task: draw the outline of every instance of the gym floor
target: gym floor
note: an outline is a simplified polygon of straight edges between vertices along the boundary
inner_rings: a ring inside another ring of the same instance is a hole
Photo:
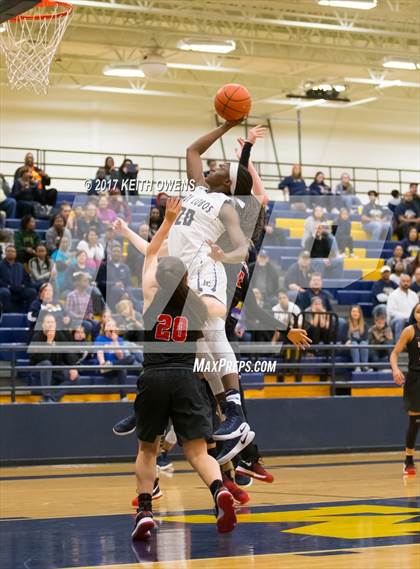
[[[402,567],[412,569],[420,567],[420,520],[419,477],[404,478],[402,474],[402,453],[350,454],[268,458],[264,465],[276,476],[273,485],[255,481],[248,490],[252,500],[238,511],[238,526],[231,535],[219,535],[215,528],[210,494],[186,462],[174,462],[175,473],[161,475],[161,486],[165,496],[154,503],[159,528],[147,543],[133,543],[130,538],[134,510],[130,503],[135,494],[133,464],[111,464],[2,468],[0,478],[1,542],[0,569],[62,569],[73,568],[138,569],[139,562],[151,569],[239,569],[258,568],[365,569]]]

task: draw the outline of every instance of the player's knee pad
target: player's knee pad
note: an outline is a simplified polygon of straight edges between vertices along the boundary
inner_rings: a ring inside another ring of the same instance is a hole
[[[218,370],[221,376],[221,377],[233,373],[238,374],[237,360],[232,348],[227,338],[225,331],[225,321],[221,318],[210,318],[203,330],[204,337],[211,353],[218,366]]]

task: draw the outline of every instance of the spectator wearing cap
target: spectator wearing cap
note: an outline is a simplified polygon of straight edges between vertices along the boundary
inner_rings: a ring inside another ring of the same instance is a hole
[[[284,285],[288,291],[300,292],[304,292],[306,288],[308,288],[310,279],[313,272],[311,265],[311,259],[308,251],[302,251],[300,254],[296,263],[292,264],[287,270],[284,281]]]
[[[316,226],[315,231],[306,241],[304,246],[305,250],[310,250],[310,254],[312,261],[312,265],[315,270],[330,278],[341,278],[343,273],[343,259],[339,256],[337,244],[334,237],[330,233],[328,224],[321,223]]]
[[[267,251],[265,249],[261,249],[257,256],[256,261],[250,268],[252,275],[252,281],[253,287],[258,289],[263,295],[267,303],[271,303],[275,299],[277,294],[279,277],[276,269],[270,261]]]
[[[418,302],[418,296],[414,291],[410,289],[411,283],[411,277],[407,274],[402,274],[400,277],[400,282],[399,287],[392,292],[389,296],[387,306],[387,312],[388,322],[392,329],[394,334],[394,337],[398,339],[400,336],[404,327],[407,326],[411,313],[414,307]]]
[[[322,304],[328,312],[332,312],[332,306],[330,300],[330,295],[322,289],[323,285],[322,275],[319,273],[313,273],[310,280],[308,289],[304,291],[299,293],[296,300],[296,303],[302,311],[306,310],[311,305],[313,297],[318,297],[322,300]]]
[[[408,233],[410,227],[416,227],[420,232],[420,204],[419,200],[414,200],[413,192],[409,191],[404,194],[404,199],[396,208],[394,214],[394,227],[398,237],[401,241]]]
[[[349,173],[341,173],[340,181],[337,185],[335,189],[336,199],[336,204],[333,213],[338,213],[339,207],[345,207],[350,213],[354,207],[355,208],[361,205],[360,199],[355,195],[355,190],[350,177]]]
[[[374,190],[370,190],[368,193],[369,202],[362,208],[362,224],[363,228],[370,236],[374,240],[384,240],[390,228],[390,222],[386,211],[378,204],[377,199],[379,194]]]
[[[386,307],[390,294],[398,287],[390,278],[391,274],[391,270],[388,265],[384,265],[380,270],[381,278],[373,284],[371,294],[371,301],[374,307],[375,312],[380,309],[382,309],[382,311],[386,311]]]

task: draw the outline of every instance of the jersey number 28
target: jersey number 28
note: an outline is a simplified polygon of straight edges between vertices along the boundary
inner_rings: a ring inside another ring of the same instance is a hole
[[[191,209],[188,209],[184,207],[182,207],[179,215],[175,223],[175,225],[179,225],[190,226],[194,218],[195,211]]]
[[[157,319],[157,325],[155,331],[155,339],[168,342],[170,341],[179,342],[185,342],[187,337],[188,327],[188,321],[186,317],[178,316],[174,318],[168,314],[160,314]]]

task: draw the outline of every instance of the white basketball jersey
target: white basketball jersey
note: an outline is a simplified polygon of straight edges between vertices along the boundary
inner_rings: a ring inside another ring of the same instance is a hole
[[[219,217],[219,212],[224,203],[231,200],[229,197],[221,193],[213,192],[208,193],[204,187],[199,186],[183,200],[182,210],[170,231],[168,237],[168,251],[170,256],[175,256],[181,259],[188,267],[195,257],[206,257],[210,250],[209,246],[205,243],[206,239],[216,242],[226,229]]]

